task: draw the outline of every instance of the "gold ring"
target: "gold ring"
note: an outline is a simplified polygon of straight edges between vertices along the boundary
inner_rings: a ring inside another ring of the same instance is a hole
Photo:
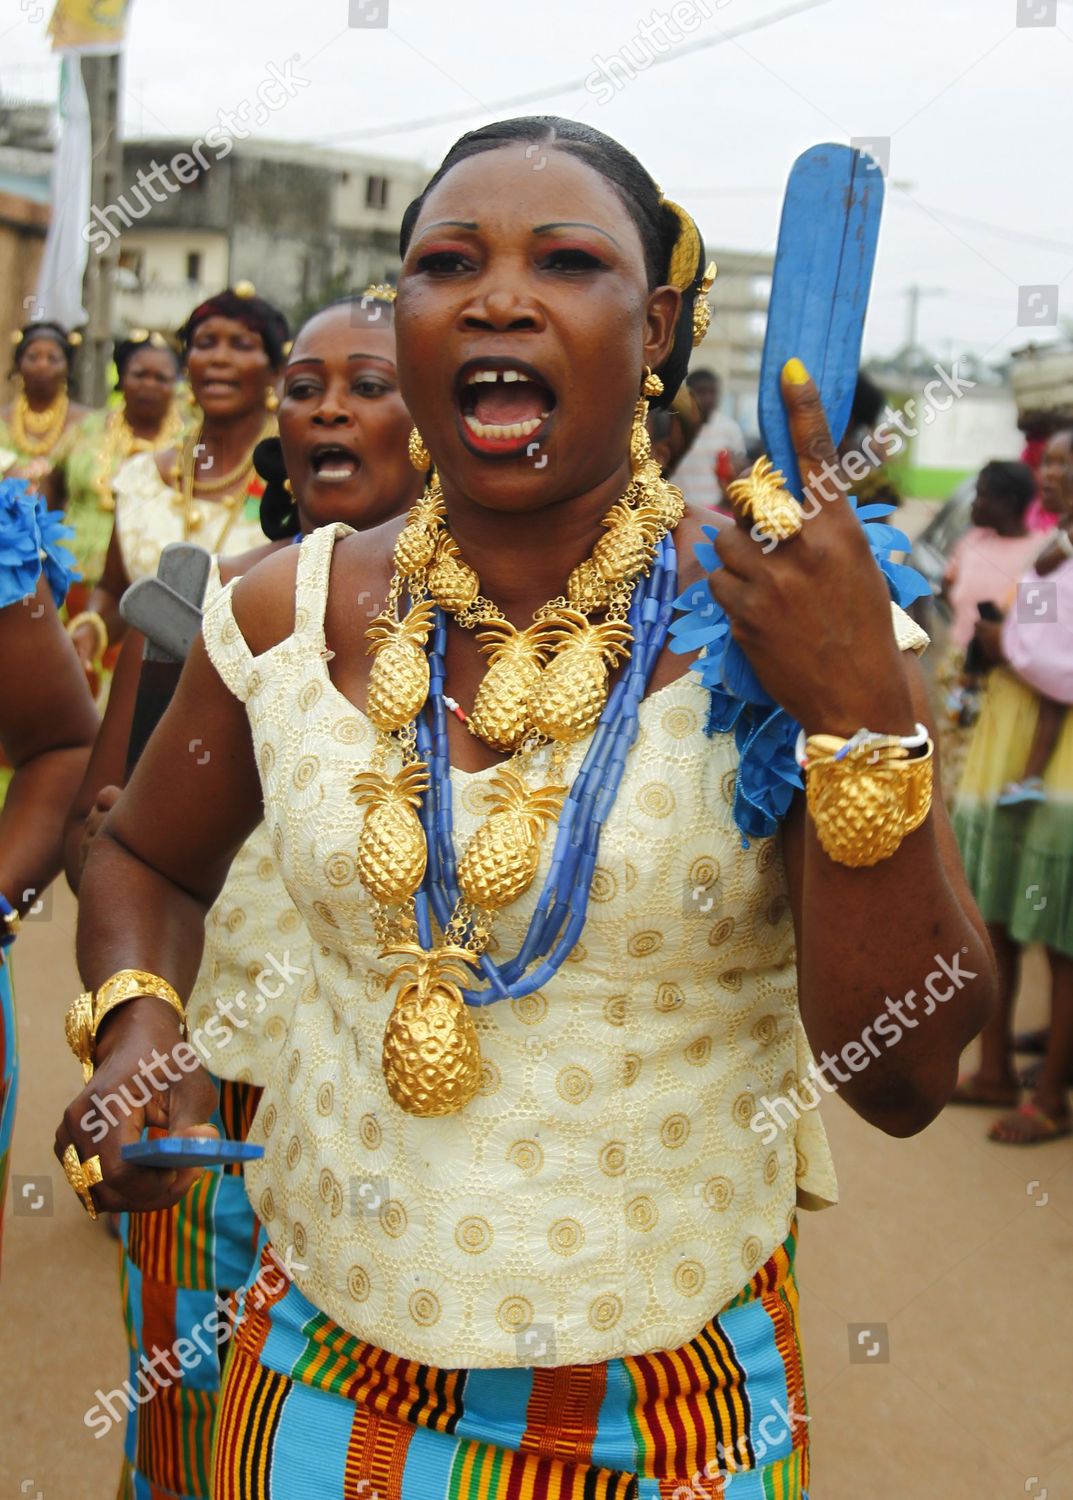
[[[97,1219],[97,1211],[89,1190],[89,1182],[87,1177],[86,1166],[94,1168],[97,1174],[97,1180],[101,1180],[99,1157],[92,1157],[85,1166],[80,1161],[76,1147],[72,1143],[65,1148],[62,1158],[62,1164],[68,1181],[91,1219]]]
[[[778,541],[790,540],[802,530],[804,518],[801,507],[787,488],[784,474],[773,468],[767,456],[760,456],[748,475],[731,483],[727,489],[728,497],[747,519],[751,519],[759,530]]]
[[[100,1185],[103,1181],[103,1175],[101,1165],[100,1156],[95,1154],[82,1163],[82,1169],[87,1189]]]

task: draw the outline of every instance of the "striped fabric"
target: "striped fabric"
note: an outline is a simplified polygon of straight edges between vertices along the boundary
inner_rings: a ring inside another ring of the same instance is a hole
[[[246,1196],[240,1166],[207,1171],[179,1204],[166,1211],[121,1216],[121,1284],[131,1372],[125,1390],[112,1405],[128,1408],[124,1464],[117,1500],[206,1500],[210,1493],[211,1449],[222,1365],[235,1316],[234,1293],[253,1275],[259,1227]],[[220,1100],[213,1122],[228,1139],[245,1139],[261,1092],[252,1086],[219,1080]],[[157,1350],[172,1352],[171,1373],[163,1360],[152,1371],[147,1365]]]
[[[0,959],[0,1252],[3,1240],[3,1216],[9,1171],[16,1102],[18,1070],[17,1038],[11,975],[10,954]]]
[[[526,1369],[439,1370],[399,1358],[352,1337],[312,1306],[286,1275],[274,1252],[265,1248],[257,1277],[246,1291],[244,1315],[232,1344],[221,1400],[214,1461],[214,1500],[639,1500],[706,1500],[808,1500],[808,1433],[793,1271],[793,1234],[738,1296],[688,1344],[676,1350],[586,1366]]]

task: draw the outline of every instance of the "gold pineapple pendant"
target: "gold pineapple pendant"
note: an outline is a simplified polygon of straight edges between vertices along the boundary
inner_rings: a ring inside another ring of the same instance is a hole
[[[403,767],[393,778],[380,771],[367,771],[355,777],[350,793],[358,805],[367,807],[358,846],[358,870],[364,885],[374,899],[389,905],[401,905],[418,889],[424,876],[427,862],[427,840],[415,810],[430,782],[425,762],[417,761]]]
[[[786,540],[796,535],[802,528],[802,509],[787,488],[784,475],[773,467],[769,459],[762,455],[755,463],[749,475],[734,481],[728,487],[727,494],[733,504],[771,536],[778,540]]]
[[[592,560],[598,572],[609,582],[619,582],[635,576],[648,566],[651,560],[653,545],[660,532],[662,523],[654,507],[646,505],[634,509],[620,500],[610,510],[602,523],[608,530],[608,534],[600,538],[594,549]]]
[[[468,902],[485,911],[495,910],[514,901],[530,887],[538,868],[541,840],[546,824],[558,816],[567,789],[559,784],[531,791],[514,771],[503,769],[491,782],[488,803],[491,814],[471,839],[458,868],[459,887]]]
[[[566,594],[572,605],[583,613],[595,613],[606,609],[610,602],[611,592],[608,580],[601,574],[592,558],[588,558],[578,565],[571,573],[568,582]]]
[[[530,717],[533,728],[550,739],[566,743],[581,739],[594,728],[606,703],[608,692],[608,664],[612,664],[627,650],[632,633],[626,622],[609,621],[593,625],[577,610],[562,608],[555,617],[554,637],[557,645],[557,655],[543,671],[530,699]]]
[[[440,519],[443,513],[442,495],[437,491],[423,498],[412,510],[406,524],[396,540],[394,551],[395,566],[403,576],[409,576],[426,567],[432,562],[441,528]]]
[[[439,537],[435,558],[428,572],[428,588],[435,601],[450,612],[457,612],[474,602],[479,592],[479,580],[477,574],[462,560],[458,547],[448,534],[444,533]]]
[[[386,610],[366,630],[367,651],[376,653],[370,675],[367,693],[367,715],[382,731],[393,732],[411,721],[425,703],[429,689],[430,676],[427,658],[422,649],[432,629],[433,607],[427,600],[413,606],[405,618],[399,622]]]
[[[506,620],[494,622],[477,636],[491,664],[481,683],[468,721],[471,731],[492,748],[502,751],[513,750],[520,744],[529,726],[528,699],[537,682],[550,645],[548,626],[540,622],[520,632]]]
[[[399,990],[385,1032],[381,1063],[387,1088],[393,1101],[407,1113],[421,1117],[436,1117],[458,1112],[472,1099],[480,1084],[481,1060],[478,1036],[457,980],[465,981],[471,976],[464,966],[470,956],[465,950],[450,946],[429,952],[410,942],[388,948],[385,953],[410,955],[410,960],[396,969],[387,980],[389,985],[404,975],[409,977]]]

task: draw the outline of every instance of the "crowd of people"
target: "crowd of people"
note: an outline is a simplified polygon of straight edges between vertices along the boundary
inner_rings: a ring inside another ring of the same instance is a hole
[[[818,1112],[761,1130],[758,1103],[794,1097],[819,1057],[861,1117],[895,1137],[921,1131],[949,1101],[1017,1105],[1010,1022],[1020,947],[1042,942],[1051,961],[1053,1018],[1030,1100],[996,1126],[996,1139],[1026,1144],[1066,1133],[1073,1037],[1068,715],[1073,433],[1052,436],[1039,470],[990,463],[945,582],[955,623],[937,717],[917,657],[926,644],[884,537],[840,497],[766,547],[729,515],[741,501],[747,447],[708,368],[689,367],[710,282],[699,230],[628,151],[588,125],[533,117],[464,135],[402,218],[398,286],[367,288],[318,310],[297,330],[247,283],[197,305],[176,337],[138,329],[116,344],[117,400],[87,413],[66,394],[78,341],[56,324],[31,324],[14,347],[19,392],[0,412],[0,638],[20,665],[0,704],[0,736],[12,775],[0,821],[0,906],[7,954],[20,913],[62,868],[79,901],[77,965],[85,988],[67,1014],[73,1099],[57,1129],[56,1154],[75,1193],[119,1235],[131,1378],[111,1397],[127,1428],[122,1497],[427,1496],[757,1494],[808,1497],[809,1455],[794,1264],[799,1212],[835,1202],[835,1174]],[[212,555],[202,625],[168,709],[130,768],[145,644],[119,607],[172,541],[195,541]],[[839,455],[809,371],[791,359],[781,384],[804,485]],[[254,1143],[263,1153],[245,1165],[142,1167],[122,1148],[159,1135]],[[4,1067],[0,1182],[7,1171],[17,1076],[10,957],[0,965]],[[883,1028],[938,966],[956,982],[917,1024]],[[945,748],[954,822],[932,780],[937,737]],[[958,1058],[982,1029],[981,1068],[958,1083]],[[1040,498],[1059,519],[1043,538],[1024,519]],[[1031,618],[1030,585],[1057,611]],[[536,145],[547,170],[519,171]]]

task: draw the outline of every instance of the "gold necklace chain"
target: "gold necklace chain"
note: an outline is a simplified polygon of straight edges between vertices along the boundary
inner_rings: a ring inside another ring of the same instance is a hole
[[[103,444],[99,454],[98,470],[94,483],[100,509],[109,512],[115,509],[112,481],[118,469],[129,457],[142,452],[162,452],[174,447],[183,432],[184,422],[177,403],[173,401],[170,405],[156,437],[151,439],[137,437],[130,423],[124,406],[111,411],[106,418]]]
[[[388,982],[404,976],[385,1035],[383,1067],[389,1093],[400,1107],[420,1117],[452,1113],[466,1105],[480,1084],[480,1047],[459,983],[490,943],[495,912],[523,896],[537,874],[545,832],[556,820],[567,792],[562,776],[569,746],[592,731],[607,701],[610,664],[629,655],[631,634],[626,618],[636,579],[651,566],[657,544],[685,513],[680,493],[665,482],[655,464],[643,464],[627,492],[603,520],[607,534],[571,576],[565,594],[534,611],[533,625],[519,632],[491,600],[481,597],[478,574],[464,562],[445,524],[442,495],[434,477],[396,540],[395,568],[385,609],[365,633],[374,659],[367,691],[367,713],[379,732],[371,768],[354,779],[350,794],[366,810],[358,847],[358,872],[371,898],[374,928],[383,956],[407,956]],[[466,628],[486,625],[484,649],[491,657],[469,724],[486,742],[513,753],[488,784],[488,815],[472,836],[456,867],[460,895],[438,945],[427,951],[418,942],[414,899],[427,869],[428,845],[417,811],[429,784],[429,766],[418,757],[415,722],[430,693],[427,647],[437,603]],[[533,757],[550,744],[545,784],[531,788],[525,778]],[[401,754],[402,768],[392,777],[385,769],[393,744]],[[589,613],[604,613],[603,623],[592,624]],[[404,587],[411,603],[401,616]]]
[[[200,530],[206,519],[205,512],[194,502],[196,452],[202,445],[200,429],[188,435],[181,446],[179,462],[173,471],[173,479],[179,479],[179,492],[176,501],[182,512],[184,540],[189,540],[193,533]],[[274,428],[275,423],[268,421],[240,464],[224,477],[231,493],[223,494],[221,500],[209,502],[220,504],[226,511],[224,523],[209,550],[218,555],[236,522],[254,472],[252,456],[256,444]],[[197,488],[212,495],[223,491],[224,483],[218,480],[209,485],[197,480]]]
[[[44,456],[50,454],[64,432],[69,410],[69,398],[64,388],[41,413],[32,409],[24,391],[20,391],[16,397],[13,408],[11,429],[17,448],[32,456]]]

